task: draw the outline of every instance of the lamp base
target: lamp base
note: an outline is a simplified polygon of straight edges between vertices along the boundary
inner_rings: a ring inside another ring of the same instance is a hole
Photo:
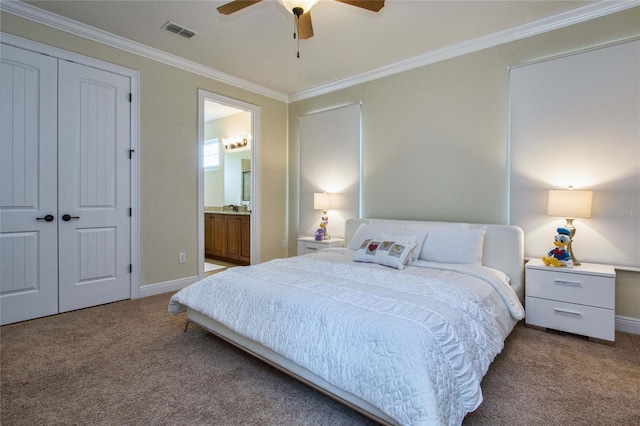
[[[575,258],[572,248],[572,246],[573,238],[576,232],[576,228],[573,226],[573,222],[574,218],[565,218],[567,223],[566,222],[565,228],[567,228],[570,232],[570,241],[567,246],[567,251],[568,251],[571,258],[574,266],[578,266],[582,264]]]
[[[327,231],[328,219],[328,217],[327,210],[323,210],[323,214],[321,218],[320,228],[324,229],[323,238],[323,240],[327,240],[331,239],[331,238]]]

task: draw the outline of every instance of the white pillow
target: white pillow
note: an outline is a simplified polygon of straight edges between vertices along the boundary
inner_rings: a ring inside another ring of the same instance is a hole
[[[429,233],[433,232],[437,234],[441,233],[445,229],[450,229],[454,228],[459,229],[468,229],[469,225],[465,223],[437,223],[411,223],[405,226],[406,234],[415,235],[419,235],[424,234],[426,238],[421,244],[417,244],[416,251],[414,254],[418,259],[423,259],[422,252],[424,244],[428,238]]]
[[[484,238],[486,231],[486,227],[467,228],[452,226],[443,226],[431,229],[422,247],[419,258],[423,260],[444,263],[471,264],[480,265],[482,261],[482,253]]]
[[[404,243],[393,241],[378,240],[368,239],[363,242],[354,256],[354,261],[378,264],[395,268],[399,270],[403,269],[412,252],[416,248],[415,239],[410,243]],[[409,240],[405,236],[403,240]]]

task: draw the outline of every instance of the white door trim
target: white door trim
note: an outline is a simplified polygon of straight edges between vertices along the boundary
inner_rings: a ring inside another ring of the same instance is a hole
[[[198,273],[199,279],[204,279],[204,180],[203,157],[204,135],[204,103],[205,99],[251,112],[252,116],[252,128],[251,193],[251,264],[260,263],[260,249],[261,241],[260,237],[261,209],[260,192],[255,184],[260,182],[261,170],[260,163],[261,107],[201,89],[198,89],[198,141],[197,145],[198,151],[198,204],[197,209],[198,215],[197,219],[198,227]]]
[[[139,243],[140,239],[139,230],[140,217],[139,200],[139,107],[139,72],[134,70],[57,48],[26,39],[2,32],[0,34],[2,43],[16,47],[51,56],[56,58],[74,62],[125,76],[130,78],[132,98],[131,107],[131,119],[130,128],[131,133],[130,142],[132,153],[131,167],[130,171],[131,175],[131,201],[132,214],[131,221],[131,262],[132,266],[131,281],[131,299],[138,298],[140,293],[140,254]]]

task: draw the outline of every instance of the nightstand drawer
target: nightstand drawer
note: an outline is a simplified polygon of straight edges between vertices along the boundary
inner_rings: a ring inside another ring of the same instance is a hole
[[[299,251],[301,251],[305,253],[310,253],[329,247],[329,245],[319,243],[309,242],[299,242]]]
[[[315,241],[314,237],[299,237],[298,240],[297,254],[300,255],[314,253],[322,249],[333,247],[343,247],[344,242],[344,238],[332,238],[328,240]]]
[[[526,290],[527,296],[561,301],[609,309],[614,309],[615,303],[615,278],[575,273],[569,273],[565,270],[559,271],[552,269],[547,270],[537,269],[528,269],[526,277]]]
[[[554,329],[587,336],[609,341],[615,341],[615,314],[613,309],[605,309],[550,300],[526,297],[526,323],[532,325]]]

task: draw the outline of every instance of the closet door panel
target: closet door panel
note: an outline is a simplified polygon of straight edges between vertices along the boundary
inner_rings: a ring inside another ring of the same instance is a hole
[[[0,44],[0,147],[0,313],[2,325],[57,313],[58,303],[57,178],[57,59],[5,45]]]
[[[59,138],[59,193],[60,213],[62,219],[59,223],[60,253],[60,312],[130,298],[130,162],[129,158],[130,138],[130,78],[73,63],[60,60],[59,87],[59,108],[61,120]]]

